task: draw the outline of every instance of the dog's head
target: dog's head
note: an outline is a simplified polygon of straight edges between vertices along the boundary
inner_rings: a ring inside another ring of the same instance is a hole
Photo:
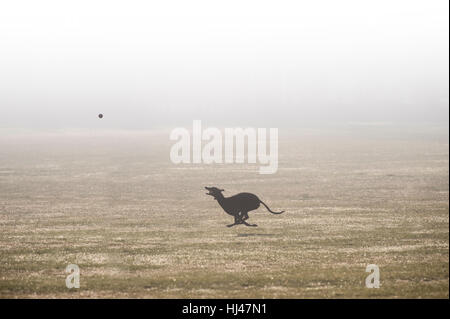
[[[208,193],[205,194],[212,196],[216,199],[219,197],[223,196],[222,193],[224,190],[225,189],[221,189],[214,187],[205,187],[206,190],[208,190]]]

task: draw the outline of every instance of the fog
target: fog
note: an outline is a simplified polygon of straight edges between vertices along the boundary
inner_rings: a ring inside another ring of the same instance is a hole
[[[209,124],[267,126],[275,127],[338,123],[440,123],[448,126],[449,100],[449,7],[448,0],[422,1],[212,1],[3,1],[0,6],[0,128],[88,128],[100,126],[112,129],[148,129],[192,124],[192,120],[198,119]],[[105,115],[101,121],[97,117],[98,112]]]

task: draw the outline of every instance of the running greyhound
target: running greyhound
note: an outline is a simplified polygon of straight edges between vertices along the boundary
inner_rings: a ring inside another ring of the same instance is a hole
[[[207,195],[213,196],[215,200],[217,200],[220,206],[224,209],[226,213],[233,216],[235,220],[233,224],[227,225],[227,227],[231,227],[235,225],[242,224],[255,227],[258,225],[254,224],[250,224],[245,221],[249,218],[248,213],[249,212],[256,209],[262,204],[267,208],[267,210],[273,214],[280,214],[285,211],[277,212],[273,211],[263,202],[255,195],[251,193],[240,193],[233,196],[227,198],[223,196],[222,192],[225,190],[214,187],[205,187],[205,189],[209,191]]]

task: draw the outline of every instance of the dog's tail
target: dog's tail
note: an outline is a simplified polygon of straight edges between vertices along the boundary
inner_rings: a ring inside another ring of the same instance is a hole
[[[260,200],[260,203],[264,205],[270,213],[275,214],[281,214],[285,211],[278,212],[275,212],[270,209],[264,202]]]

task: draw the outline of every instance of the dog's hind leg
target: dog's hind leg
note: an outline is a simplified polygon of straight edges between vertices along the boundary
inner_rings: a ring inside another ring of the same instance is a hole
[[[243,212],[239,212],[239,218],[241,221],[245,221],[245,220],[249,219],[248,212],[249,211],[241,211]]]
[[[248,219],[249,219],[248,212],[249,211],[244,211],[242,212],[241,213],[241,218],[240,223],[241,223],[247,226],[255,227],[258,225],[254,224],[250,224],[245,221]]]
[[[233,224],[226,225],[228,226],[226,227],[231,227],[242,223],[242,218],[241,220],[237,214],[235,217],[234,215],[234,219],[235,219]]]
[[[247,226],[253,227],[257,227],[257,224],[250,224],[244,221],[242,221],[243,224]]]
[[[237,216],[235,218],[235,224],[243,224],[247,226],[255,227],[258,225],[254,224],[250,224],[245,221],[249,218],[248,213],[249,212],[243,211],[243,212],[239,212]]]

